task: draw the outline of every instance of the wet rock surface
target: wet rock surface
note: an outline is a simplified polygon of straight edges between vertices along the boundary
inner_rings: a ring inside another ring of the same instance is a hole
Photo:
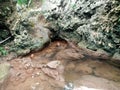
[[[60,55],[57,53],[62,53],[62,51],[68,50],[68,51],[72,49],[67,43],[68,42],[62,41],[54,41],[56,42],[52,42],[49,46],[38,52],[29,54],[29,55],[19,58],[14,59],[10,61],[7,62],[9,62],[11,66],[10,71],[10,76],[7,80],[7,86],[5,86],[3,90],[22,90],[20,89],[27,90],[64,90],[64,87],[67,83],[72,82],[75,90],[83,90],[86,88],[91,90],[91,88],[94,90],[94,89],[107,90],[119,90],[120,86],[120,81],[119,74],[120,76],[120,71],[119,69],[112,66],[105,62],[101,61],[98,59],[91,59],[85,56],[84,57],[79,57],[79,55],[76,57],[80,59],[72,58],[72,57],[75,57],[72,55],[73,52],[68,52],[71,53],[71,54],[67,55],[66,58],[61,58],[62,57],[65,57],[65,53]],[[57,59],[56,56],[60,58]],[[80,53],[78,52],[74,52],[75,53]],[[69,59],[70,57],[71,57],[71,59]]]
[[[102,78],[89,75],[84,75],[86,76],[83,76],[78,80],[75,81],[75,84],[76,86],[74,90],[119,90],[120,86],[120,84],[114,83],[113,81],[109,81],[106,79]],[[80,86],[82,87],[79,87]]]

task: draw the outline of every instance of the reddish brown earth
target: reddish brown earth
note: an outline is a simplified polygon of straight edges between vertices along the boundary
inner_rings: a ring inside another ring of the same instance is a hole
[[[63,90],[64,85],[69,82],[71,82],[75,83],[75,87],[78,83],[78,85],[86,85],[87,87],[91,87],[98,88],[96,87],[102,88],[103,85],[103,83],[105,88],[101,90],[111,90],[108,88],[111,87],[114,89],[110,89],[112,90],[119,90],[120,86],[120,70],[110,65],[105,62],[98,60],[100,59],[91,58],[85,55],[84,56],[84,52],[89,53],[86,51],[82,51],[82,49],[77,48],[74,44],[65,42],[66,41],[55,41],[51,43],[46,47],[44,49],[37,52],[34,52],[28,55],[14,59],[10,61],[8,61],[11,65],[10,74],[6,84],[8,85],[3,89],[6,90]],[[96,56],[94,54],[94,58],[95,57],[100,56],[96,54]],[[93,55],[93,51],[90,55],[92,56]],[[84,90],[82,89],[74,89],[77,90]],[[97,80],[99,80],[98,84],[97,85]],[[79,82],[82,80],[84,82]],[[112,84],[107,84],[109,82]],[[99,79],[96,77],[100,77]],[[102,58],[104,56],[103,54]],[[101,80],[104,79],[106,80]],[[105,86],[106,83],[106,88]],[[114,88],[112,87],[115,87],[115,89]]]

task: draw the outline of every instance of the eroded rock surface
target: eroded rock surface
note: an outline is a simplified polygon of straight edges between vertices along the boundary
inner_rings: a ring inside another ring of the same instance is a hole
[[[51,22],[53,26],[51,26],[59,37],[60,37],[67,40],[71,40],[79,43],[80,47],[81,46],[85,46],[83,47],[88,48],[93,50],[97,50],[100,48],[112,54],[113,54],[116,52],[118,52],[119,54],[120,48],[120,44],[119,46],[120,41],[119,34],[120,36],[119,26],[119,22],[118,22],[120,10],[120,5],[117,3],[120,3],[118,0],[77,0],[54,0],[45,0],[42,6],[43,15],[44,15],[47,20]],[[81,45],[80,44],[84,44],[82,45]]]
[[[4,19],[2,15],[3,14],[5,13],[6,16],[6,13],[4,12],[0,14],[0,19],[3,19],[6,26],[1,26],[1,32],[2,36],[0,38],[0,43],[1,45],[1,40],[3,40],[7,38],[7,36],[11,36],[9,39],[12,37],[12,42],[5,46],[9,47],[10,48],[6,50],[10,53],[13,52],[17,54],[17,56],[22,55],[28,54],[29,52],[34,50],[35,51],[40,49],[44,47],[44,45],[50,41],[50,33],[49,29],[45,28],[45,25],[47,25],[47,23],[43,16],[41,15],[40,10],[41,10],[40,7],[41,2],[40,0],[38,4],[37,2],[37,6],[34,2],[33,5],[30,7],[25,7],[18,10],[15,10],[16,9],[18,9],[18,6],[15,6],[17,4],[14,4],[14,9],[14,11],[13,11],[8,7],[6,6],[5,8],[6,12],[9,11],[11,11],[9,15],[9,12],[5,19]],[[6,31],[6,27],[7,29],[9,31]],[[2,25],[1,21],[0,24],[1,25]],[[2,8],[0,11],[1,12]],[[5,34],[6,36],[4,36]]]

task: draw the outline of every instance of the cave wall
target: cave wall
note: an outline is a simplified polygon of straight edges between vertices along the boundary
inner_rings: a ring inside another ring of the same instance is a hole
[[[120,53],[120,25],[119,21],[120,13],[120,1],[118,0],[56,0],[44,0],[43,4],[42,5],[42,12],[46,19],[52,24],[51,27],[56,33],[59,37],[67,40],[77,42],[79,46],[86,48],[88,48],[96,51],[97,50],[101,50],[101,49],[106,52],[112,54],[110,55],[115,55],[115,53],[118,57]]]
[[[43,0],[37,1],[31,3],[33,4],[29,7],[21,7],[15,6],[16,9],[8,19],[7,17],[7,23],[9,27],[10,32],[14,38],[11,51],[17,52],[18,55],[24,54],[28,53],[33,50],[43,48],[45,43],[49,42],[51,37],[51,32],[52,32],[53,33],[52,38],[60,38],[64,39],[68,41],[72,41],[76,43],[81,47],[90,49],[95,51],[106,52],[113,56],[114,57],[119,59],[120,53],[120,23],[119,19],[120,13],[120,1],[118,0]],[[48,29],[48,27],[52,31],[50,32]]]

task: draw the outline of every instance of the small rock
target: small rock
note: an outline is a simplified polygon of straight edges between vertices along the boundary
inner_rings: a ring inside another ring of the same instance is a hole
[[[55,69],[62,63],[59,61],[50,61],[52,62],[47,63],[47,66],[50,68]]]
[[[59,47],[61,45],[58,41],[56,46]]]
[[[32,60],[34,58],[34,54],[31,54],[30,57]]]

